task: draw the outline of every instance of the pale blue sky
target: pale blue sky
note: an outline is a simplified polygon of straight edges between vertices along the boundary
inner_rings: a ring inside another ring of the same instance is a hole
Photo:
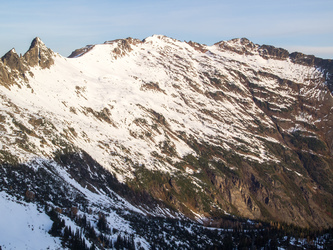
[[[117,1],[107,0],[17,0],[6,1],[2,0],[0,4],[0,57],[14,47],[18,53],[25,53],[34,37],[39,36],[48,47],[64,56],[68,56],[72,51],[88,44],[102,43],[107,40],[130,37],[143,39],[154,34],[162,34],[183,41],[193,41],[210,45],[218,41],[241,37],[245,37],[258,44],[267,44],[288,49],[290,52],[299,51],[325,58],[333,59],[333,0],[254,0],[250,1],[240,0],[200,0],[144,0],[140,1],[128,0]]]

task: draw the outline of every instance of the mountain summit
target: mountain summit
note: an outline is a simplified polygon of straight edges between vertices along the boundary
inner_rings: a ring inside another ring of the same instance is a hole
[[[48,68],[54,63],[53,56],[54,58],[55,54],[51,49],[47,48],[40,38],[36,37],[32,42],[29,50],[25,53],[23,57],[18,55],[14,48],[8,52],[1,58],[0,65],[0,84],[8,88],[12,85],[20,85],[19,83],[23,81],[27,83],[28,82],[27,73],[31,75],[33,74],[29,69],[34,66],[38,66],[43,69]]]
[[[73,221],[72,207],[89,217],[97,226],[112,220],[130,221],[132,228],[141,216],[179,220],[190,220],[216,226],[231,225],[236,218],[243,218],[264,222],[292,224],[303,227],[327,228],[333,225],[333,184],[333,132],[332,61],[301,54],[267,45],[257,45],[245,38],[219,42],[211,46],[190,42],[182,42],[162,35],[155,35],[142,41],[131,38],[108,41],[103,44],[91,45],[73,52],[69,58],[62,57],[46,47],[39,38],[35,38],[26,54],[22,57],[11,51],[1,58],[0,69],[0,116],[1,146],[0,154],[2,185],[2,191],[38,204],[48,204],[58,211],[67,211],[60,216]],[[140,242],[148,247],[151,241],[136,227]],[[132,229],[124,229],[123,233],[132,234]],[[19,178],[24,184],[16,183]]]
[[[41,67],[42,68],[48,68],[54,63],[53,56],[54,54],[52,50],[47,48],[44,43],[39,39],[41,38],[36,37],[32,42],[30,47],[28,51],[25,53],[24,58],[29,66],[33,67],[37,65]]]

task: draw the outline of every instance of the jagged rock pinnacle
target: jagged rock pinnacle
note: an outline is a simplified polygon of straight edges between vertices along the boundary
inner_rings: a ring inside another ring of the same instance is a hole
[[[5,65],[9,66],[12,69],[20,71],[24,71],[26,68],[23,63],[21,59],[17,53],[14,48],[12,49],[4,55],[1,59],[4,64]]]
[[[30,47],[29,50],[35,47],[46,47],[45,45],[39,37],[35,37],[32,42]]]
[[[53,58],[54,53],[51,49],[47,48],[45,44],[43,43],[39,37],[35,37],[37,38],[34,38],[28,51],[25,53],[24,58],[27,62],[29,66],[33,67],[38,65],[42,68],[49,68],[54,62],[52,56]]]

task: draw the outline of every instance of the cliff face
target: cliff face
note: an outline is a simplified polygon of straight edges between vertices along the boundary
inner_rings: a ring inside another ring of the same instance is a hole
[[[333,224],[333,183],[333,134],[332,62],[298,53],[289,54],[287,50],[266,45],[257,45],[244,38],[221,42],[208,46],[192,42],[185,43],[163,36],[153,36],[141,41],[130,38],[110,41],[76,50],[68,59],[55,54],[36,37],[26,55],[20,57],[13,51],[8,52],[0,61],[1,99],[0,128],[3,134],[0,140],[3,146],[0,155],[2,164],[30,163],[33,159],[54,160],[66,163],[66,171],[71,172],[71,162],[67,157],[87,155],[115,176],[133,192],[144,192],[147,196],[142,203],[152,199],[162,201],[164,205],[194,219],[210,218],[217,220],[227,214],[253,219],[268,220],[291,223],[303,226],[327,227]],[[98,180],[88,184],[79,175],[75,179],[82,186],[89,186],[89,190],[98,190]]]

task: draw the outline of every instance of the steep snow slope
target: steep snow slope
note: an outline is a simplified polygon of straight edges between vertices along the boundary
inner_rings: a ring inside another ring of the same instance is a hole
[[[135,189],[144,190],[184,214],[197,218],[231,213],[254,219],[275,219],[301,225],[313,224],[327,226],[332,222],[329,205],[332,200],[332,185],[329,180],[332,175],[332,96],[325,76],[326,70],[313,64],[295,62],[295,58],[284,51],[273,47],[256,45],[245,39],[237,39],[209,46],[182,42],[164,36],[156,35],[141,41],[130,38],[87,47],[74,52],[71,58],[65,58],[49,50],[39,39],[35,40],[26,55],[21,59],[12,51],[4,56],[1,63],[2,76],[0,120],[1,124],[1,162],[27,164],[37,158],[51,160],[59,156],[84,151],[110,172],[116,175],[117,179]]]

